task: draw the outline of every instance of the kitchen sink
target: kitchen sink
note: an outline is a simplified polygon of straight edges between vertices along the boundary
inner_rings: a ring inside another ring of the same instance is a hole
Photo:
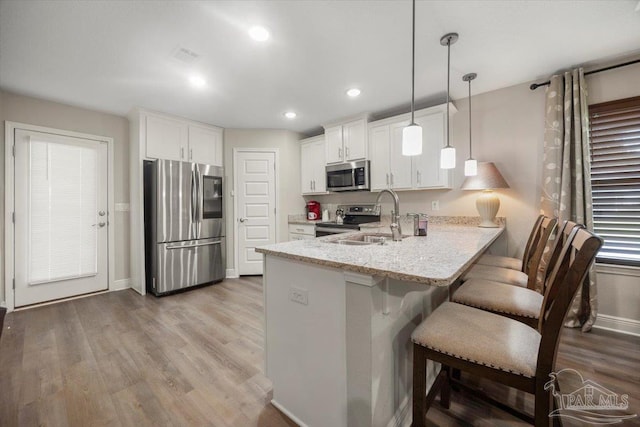
[[[391,239],[391,234],[379,233],[372,233],[370,234],[359,234],[338,239],[330,241],[330,243],[345,245],[361,246],[366,245],[384,245],[386,241]]]

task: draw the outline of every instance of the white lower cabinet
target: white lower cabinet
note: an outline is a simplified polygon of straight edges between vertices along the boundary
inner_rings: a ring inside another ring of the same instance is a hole
[[[410,118],[407,114],[369,123],[369,151],[371,163],[371,191],[377,191],[387,188],[398,190],[427,189],[443,189],[452,187],[452,171],[440,169],[439,164],[440,149],[445,145],[446,104],[415,112],[415,122],[423,127],[423,153],[418,156],[402,156],[402,131],[410,122]],[[455,113],[455,107],[451,108]]]
[[[326,193],[326,184],[325,159],[326,153],[325,144],[325,137],[322,135],[316,137],[308,138],[301,141],[301,189],[303,195],[312,194],[322,194]]]
[[[289,241],[298,240],[302,240],[311,239],[315,238],[315,225],[311,224],[289,224]]]

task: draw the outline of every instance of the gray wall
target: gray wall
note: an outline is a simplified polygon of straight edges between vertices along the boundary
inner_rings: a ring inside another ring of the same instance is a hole
[[[523,247],[533,222],[539,211],[539,200],[541,192],[541,170],[543,149],[545,89],[541,87],[535,91],[529,90],[527,83],[474,96],[472,101],[473,145],[474,157],[481,161],[494,161],[511,188],[498,191],[501,202],[499,216],[506,216],[507,223],[506,254],[518,257],[522,255]],[[436,215],[478,215],[474,204],[479,192],[459,190],[463,179],[463,163],[468,157],[468,103],[466,99],[453,101],[459,110],[452,120],[452,141],[457,150],[457,163],[453,190],[407,191],[400,193],[401,212],[424,212]],[[599,273],[599,313],[605,315],[640,321],[640,290],[638,272],[633,276],[609,271],[605,273]],[[640,64],[587,76],[588,100],[591,104],[640,95]],[[336,195],[306,197],[317,200],[331,208],[340,203],[357,202],[375,202],[375,195],[368,193],[344,193]],[[431,203],[434,199],[440,201],[440,211],[431,211]],[[388,203],[383,210],[388,214],[392,207]]]
[[[0,120],[2,124],[0,156],[0,192],[0,205],[1,237],[4,238],[4,189],[5,185],[4,164],[5,143],[4,138],[4,122],[8,121],[104,136],[114,138],[114,191],[115,203],[129,203],[129,125],[128,118],[15,94],[0,90]],[[115,212],[115,280],[129,279],[129,212]],[[4,263],[0,277],[0,301],[4,301]],[[3,256],[4,243],[0,251]]]

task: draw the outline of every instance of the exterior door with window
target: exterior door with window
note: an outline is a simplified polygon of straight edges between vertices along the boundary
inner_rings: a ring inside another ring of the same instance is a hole
[[[16,307],[104,290],[108,289],[108,146],[107,142],[40,132],[15,129],[15,303]]]

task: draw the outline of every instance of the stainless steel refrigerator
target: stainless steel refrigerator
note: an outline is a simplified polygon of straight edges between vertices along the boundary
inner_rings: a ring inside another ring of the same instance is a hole
[[[159,296],[194,286],[221,281],[225,276],[225,232],[223,212],[223,168],[204,164],[165,160],[156,160],[144,162],[145,250],[146,283],[147,291]]]

